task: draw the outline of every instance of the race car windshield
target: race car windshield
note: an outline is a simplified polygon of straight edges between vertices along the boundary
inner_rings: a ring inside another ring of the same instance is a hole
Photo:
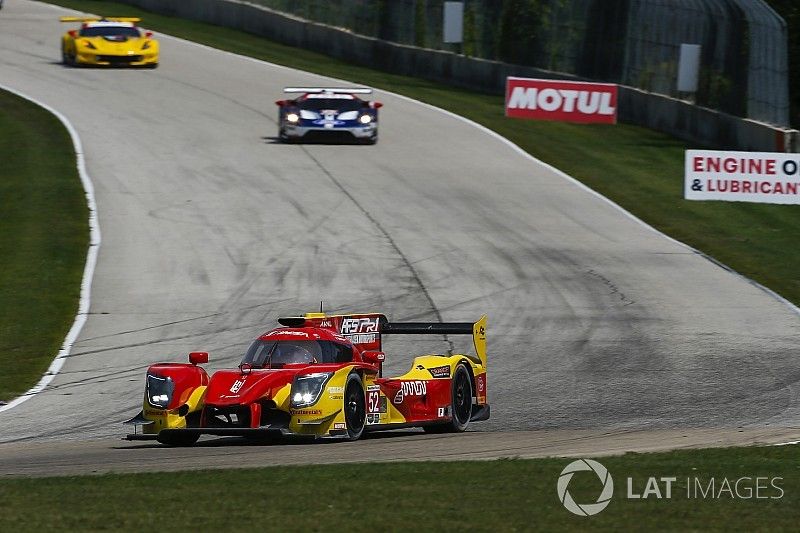
[[[140,33],[137,28],[128,26],[89,26],[91,27],[81,28],[79,35],[82,37],[96,37],[100,36],[107,37],[115,36],[136,37],[140,37]]]
[[[320,98],[309,98],[300,101],[297,106],[301,109],[313,111],[330,110],[336,110],[340,112],[358,110],[363,108],[363,104],[360,100],[350,99]]]
[[[248,363],[254,368],[281,368],[287,364],[339,363],[352,361],[352,351],[350,347],[329,341],[321,340],[284,340],[280,341],[256,340],[250,347],[242,360],[242,364]]]

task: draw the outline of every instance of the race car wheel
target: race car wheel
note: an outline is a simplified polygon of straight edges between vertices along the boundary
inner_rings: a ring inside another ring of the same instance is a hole
[[[472,413],[472,400],[473,394],[472,381],[469,372],[462,363],[456,369],[452,379],[451,392],[451,404],[450,409],[452,417],[450,423],[426,426],[422,429],[429,433],[454,432],[461,432],[465,431],[469,424]]]
[[[347,426],[348,439],[352,441],[358,440],[363,433],[366,419],[366,407],[364,387],[361,379],[358,374],[349,374],[345,387],[344,402],[345,419]]]
[[[62,49],[62,61],[64,65],[70,66],[74,66],[75,64],[75,58],[66,51],[66,49]]]

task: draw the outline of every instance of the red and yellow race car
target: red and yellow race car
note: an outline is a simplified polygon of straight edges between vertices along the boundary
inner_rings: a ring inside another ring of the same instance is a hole
[[[141,19],[133,17],[61,17],[61,22],[81,22],[81,28],[67,31],[62,37],[61,44],[62,60],[65,65],[76,66],[88,65],[103,66],[136,66],[156,68],[159,62],[159,44],[151,32],[142,30],[136,25]]]
[[[194,444],[201,435],[239,436],[257,439],[273,436],[331,437],[357,441],[365,431],[418,426],[433,432],[462,432],[471,422],[489,419],[486,370],[486,316],[474,323],[389,322],[384,315],[375,313],[336,315],[309,313],[304,316],[279,319],[280,327],[265,333],[253,341],[237,369],[216,371],[210,378],[200,364],[208,362],[208,352],[189,353],[189,363],[163,363],[152,365],[147,370],[143,406],[141,413],[124,423],[135,425],[134,433],[127,436],[129,440],[155,439],[166,445],[185,446]],[[409,372],[397,377],[382,377],[382,337],[387,334],[472,335],[476,354],[429,354],[415,357]]]

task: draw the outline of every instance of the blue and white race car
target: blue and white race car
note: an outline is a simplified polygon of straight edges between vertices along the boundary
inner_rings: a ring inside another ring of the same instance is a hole
[[[284,93],[301,93],[297,98],[275,101],[279,107],[278,136],[282,142],[293,142],[301,140],[336,139],[352,139],[367,144],[375,144],[378,139],[378,108],[383,107],[381,103],[362,99],[357,95],[373,93],[370,88],[316,88],[286,87]]]

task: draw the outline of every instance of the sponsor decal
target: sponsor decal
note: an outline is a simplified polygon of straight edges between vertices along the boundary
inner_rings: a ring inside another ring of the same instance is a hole
[[[361,344],[374,343],[376,340],[376,334],[372,333],[373,334],[355,334],[347,336],[350,341],[354,344]]]
[[[685,172],[684,197],[689,200],[715,200],[778,204],[800,204],[800,157],[796,154],[764,152],[743,152],[700,150],[687,150],[685,156]]]
[[[445,407],[439,407],[437,410],[437,417],[442,418],[446,417],[447,408]]]
[[[480,374],[475,377],[477,392],[476,396],[477,398],[477,403],[481,405],[487,403],[486,388],[486,373]]]
[[[370,318],[366,317],[361,318],[344,318],[341,324],[340,333],[354,344],[367,344],[376,342],[379,330],[379,317]]]
[[[415,380],[411,381],[403,381],[400,388],[393,399],[393,404],[402,404],[406,396],[424,396],[427,392],[427,382],[420,380]]]
[[[366,317],[361,318],[344,318],[341,325],[340,333],[344,335],[349,335],[359,333],[377,333],[379,330],[379,318],[377,317],[372,318]]]
[[[280,330],[275,330],[270,332],[265,335],[266,337],[273,336],[283,335],[290,336],[309,338],[308,333],[304,332],[287,330],[283,330],[279,329]]]
[[[378,385],[368,385],[366,390],[369,391],[378,391],[380,390],[380,386]]]
[[[376,414],[367,414],[366,419],[366,424],[369,425],[373,425],[380,424],[380,414],[374,413]]]
[[[305,416],[306,415],[320,415],[322,414],[321,410],[315,409],[293,409],[289,411],[291,415]]]
[[[160,417],[162,417],[166,415],[165,411],[158,410],[154,410],[146,409],[144,412],[145,416]]]
[[[450,378],[451,374],[451,369],[449,365],[445,366],[442,366],[430,368],[428,370],[433,378]]]
[[[344,388],[343,387],[335,386],[329,386],[327,389],[329,393],[334,394],[340,394],[344,392]]]
[[[615,124],[617,116],[617,85],[611,84],[550,80],[526,78],[508,77],[506,84],[506,116],[513,118],[520,118],[582,123],[600,123]]]
[[[238,392],[244,384],[246,379],[247,378],[243,378],[243,379],[235,381],[231,387],[230,387],[229,391],[234,394],[238,393]]]
[[[343,399],[343,395],[341,394],[329,394],[329,399],[334,400],[341,400]]]
[[[328,320],[322,320],[319,327],[324,328],[329,328],[333,327],[332,323]]]
[[[333,424],[333,429],[336,430],[342,430],[346,429],[346,423],[342,422],[337,422]]]

